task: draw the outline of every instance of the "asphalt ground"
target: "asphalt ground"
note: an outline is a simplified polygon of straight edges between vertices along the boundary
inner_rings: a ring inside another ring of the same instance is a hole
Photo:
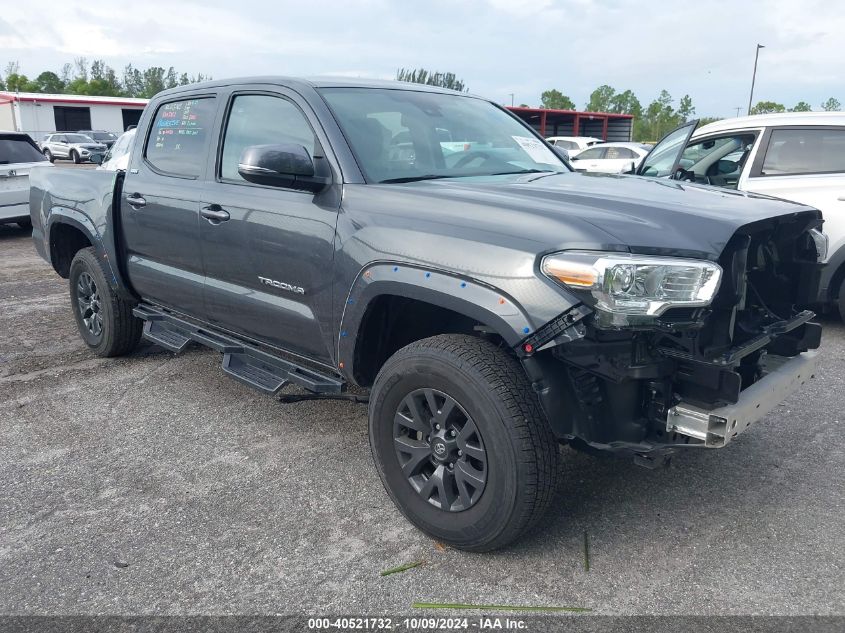
[[[838,318],[824,319],[823,361],[814,381],[722,451],[692,450],[675,458],[670,469],[646,470],[627,460],[591,457],[565,448],[562,452],[563,485],[542,527],[510,548],[488,555],[442,549],[410,525],[391,504],[372,466],[367,439],[365,406],[335,401],[282,404],[224,376],[219,353],[196,348],[177,357],[147,343],[126,359],[97,359],[81,343],[70,310],[67,286],[35,252],[28,232],[0,225],[0,614],[273,614],[277,613],[432,614],[412,608],[413,601],[584,607],[601,614],[845,614],[845,438],[845,327]],[[382,571],[417,560],[423,565],[383,577]],[[585,535],[589,542],[589,571],[586,567]]]

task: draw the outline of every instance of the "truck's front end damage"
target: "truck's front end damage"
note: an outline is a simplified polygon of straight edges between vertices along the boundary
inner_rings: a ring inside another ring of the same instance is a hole
[[[818,230],[822,222],[817,212],[806,211],[754,222],[738,228],[716,261],[586,252],[554,254],[543,261],[542,272],[575,293],[583,302],[528,337],[517,350],[536,388],[556,434],[577,446],[652,455],[685,446],[722,447],[768,412],[813,375],[822,327],[812,321],[814,313],[800,308],[813,300],[825,243]]]

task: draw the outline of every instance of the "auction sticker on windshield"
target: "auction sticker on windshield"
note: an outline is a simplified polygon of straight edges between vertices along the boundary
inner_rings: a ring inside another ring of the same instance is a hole
[[[540,163],[554,164],[556,162],[554,154],[544,145],[538,140],[533,138],[520,136],[511,136],[529,156],[534,161]]]

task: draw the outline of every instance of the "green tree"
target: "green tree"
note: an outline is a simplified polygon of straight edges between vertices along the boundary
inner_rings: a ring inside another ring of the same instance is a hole
[[[165,69],[161,67],[151,67],[144,70],[142,74],[143,78],[143,88],[141,96],[145,98],[150,98],[162,91],[166,88],[165,81]]]
[[[128,64],[124,69],[123,78],[123,85],[124,95],[130,97],[141,97],[144,89],[143,77],[140,71],[132,66],[132,64]]]
[[[811,105],[804,101],[800,101],[789,111],[794,112],[808,112],[812,111]]]
[[[29,87],[29,81],[26,75],[15,73],[7,74],[5,81],[7,90],[11,92],[27,92]]]
[[[695,108],[692,103],[692,98],[688,95],[684,95],[680,100],[677,114],[683,123],[690,119],[695,113]]]
[[[609,112],[623,114],[632,114],[635,118],[640,118],[643,112],[641,103],[632,91],[629,89],[621,93],[617,93],[612,97],[608,111]]]
[[[591,93],[589,101],[584,108],[591,112],[607,112],[611,109],[614,97],[616,93],[614,88],[608,85],[601,85]]]
[[[821,106],[824,111],[841,111],[841,105],[840,101],[833,97],[831,97],[821,105]]]
[[[462,92],[467,90],[464,82],[458,79],[454,73],[448,72],[434,72],[424,69],[408,69],[402,68],[397,70],[396,76],[396,80],[406,82],[437,86]]]
[[[567,96],[556,89],[545,90],[541,95],[541,107],[548,109],[571,110],[575,109],[575,103]]]
[[[751,115],[757,114],[780,113],[787,111],[783,104],[770,101],[760,101],[751,110]]]
[[[65,85],[57,74],[51,71],[44,71],[37,76],[34,80],[30,82],[33,92],[58,94],[63,92]]]

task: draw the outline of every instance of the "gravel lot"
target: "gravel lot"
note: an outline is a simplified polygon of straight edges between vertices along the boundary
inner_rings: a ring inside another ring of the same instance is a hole
[[[177,357],[148,344],[124,359],[94,359],[76,334],[65,283],[36,254],[27,232],[0,225],[0,614],[106,613],[412,613],[412,601],[580,606],[605,614],[845,614],[845,438],[845,328],[838,319],[826,319],[823,363],[815,381],[725,450],[683,453],[667,470],[647,471],[626,460],[598,459],[564,449],[564,485],[544,527],[505,551],[483,556],[439,549],[401,517],[385,494],[369,460],[365,406],[341,402],[279,403],[223,376],[217,353],[195,348]],[[416,559],[427,561],[421,567],[383,578],[378,572]],[[585,572],[584,532],[590,539],[590,570]]]

